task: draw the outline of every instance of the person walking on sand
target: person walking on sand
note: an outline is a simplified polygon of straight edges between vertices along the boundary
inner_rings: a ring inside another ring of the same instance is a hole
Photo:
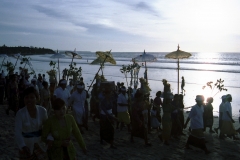
[[[153,104],[156,108],[156,116],[159,122],[161,123],[161,108],[163,104],[161,98],[161,91],[159,91],[156,93],[156,97],[154,99]]]
[[[132,144],[134,141],[133,137],[138,137],[144,139],[145,144],[146,148],[147,146],[151,146],[151,143],[148,142],[148,130],[147,123],[146,123],[148,118],[147,115],[147,107],[144,98],[144,96],[141,90],[137,90],[136,95],[135,93],[134,101],[132,107],[132,119],[131,117],[132,123],[131,140]]]
[[[24,93],[24,99],[25,107],[19,110],[16,115],[15,122],[15,140],[19,149],[19,159],[22,160],[30,159],[47,160],[47,155],[45,149],[45,147],[41,140],[42,128],[43,123],[48,119],[46,118],[48,118],[46,109],[41,106],[36,105],[38,94],[35,88],[34,87],[30,87],[26,89],[25,89],[23,95]]]
[[[103,140],[109,143],[110,143],[110,148],[116,149],[116,147],[114,145],[114,129],[113,125],[114,121],[117,121],[117,118],[113,116],[112,110],[114,106],[111,90],[110,86],[106,86],[103,90],[104,97],[100,100],[100,140],[101,144],[103,144]]]
[[[230,102],[232,102],[232,98],[231,94],[227,94],[226,97],[226,101],[224,105],[222,120],[221,132],[222,136],[223,134],[227,134],[227,136],[234,139],[235,140],[239,140],[237,139],[239,138],[235,137],[236,133],[236,131],[233,125],[234,122],[235,124],[235,122],[232,118],[232,107]]]
[[[41,106],[43,106],[47,111],[48,116],[50,116],[51,112],[51,106],[50,95],[50,91],[48,87],[48,82],[44,81],[42,84],[43,86],[42,90],[40,92],[40,102]]]
[[[67,107],[68,107],[68,102],[70,97],[70,93],[68,89],[66,89],[67,81],[65,79],[61,79],[59,82],[59,87],[56,88],[54,92],[54,98],[53,100],[57,99],[55,98],[60,98],[64,100]]]
[[[73,105],[73,115],[76,121],[81,133],[83,133],[82,126],[84,125],[83,120],[85,117],[85,106],[84,108],[86,97],[87,99],[87,92],[85,90],[85,84],[81,82],[78,84],[77,85],[77,90],[73,92],[73,93],[70,98],[69,103],[70,105],[73,104],[72,107]]]
[[[206,130],[206,126],[207,127],[211,128],[209,130],[210,133],[216,133],[212,130],[213,122],[213,107],[212,105],[213,99],[214,98],[210,97],[208,98],[207,99],[207,103],[204,107],[204,112],[203,116],[204,124],[204,131]]]
[[[169,145],[168,141],[169,141],[171,137],[172,123],[171,114],[174,108],[174,107],[171,103],[173,98],[173,94],[171,93],[167,93],[165,96],[162,109],[163,108],[162,125],[162,134],[161,134],[158,136],[162,142],[163,140],[165,145]]]
[[[218,130],[221,129],[222,123],[222,118],[224,106],[226,100],[224,99],[226,99],[226,95],[224,95],[221,97],[222,101],[219,107],[219,124],[218,128],[214,128],[214,130],[218,135]],[[220,134],[219,138],[223,138],[222,134],[220,132]]]
[[[117,103],[117,119],[118,117],[117,127],[118,129],[119,123],[121,123],[120,126],[121,131],[125,123],[128,127],[128,132],[130,132],[130,117],[128,109],[128,95],[126,93],[126,87],[122,86],[121,88],[121,92],[118,96]]]
[[[86,146],[78,127],[72,115],[68,114],[66,114],[66,106],[65,101],[59,98],[56,98],[53,103],[53,105],[54,115],[51,117],[44,123],[41,138],[43,142],[47,143],[48,148],[47,149],[48,155],[50,160],[75,160],[76,158],[76,150],[73,143],[73,140],[71,140],[72,135],[73,135],[75,139],[81,148],[84,154],[88,153],[87,152]],[[50,136],[51,134],[51,138],[49,138]]]
[[[181,88],[182,92],[180,93],[184,93],[185,91],[184,86],[185,88],[185,80],[183,76],[182,77]]]
[[[190,125],[192,130],[190,135],[189,136],[185,147],[187,148],[185,149],[190,149],[190,146],[188,145],[192,145],[196,147],[200,148],[205,151],[205,154],[209,154],[210,153],[205,144],[205,139],[203,131],[204,126],[203,121],[203,111],[204,113],[203,107],[204,97],[201,95],[197,95],[195,100],[197,104],[193,106],[185,123],[184,128],[186,128],[189,121],[191,120],[191,124]]]

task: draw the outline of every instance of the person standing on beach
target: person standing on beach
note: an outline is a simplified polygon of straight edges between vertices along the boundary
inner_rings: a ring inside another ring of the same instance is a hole
[[[221,97],[222,101],[219,107],[219,127],[218,128],[214,128],[214,130],[218,135],[218,129],[221,129],[222,123],[222,118],[224,106],[226,100],[224,99],[226,99],[226,95],[224,95]],[[219,138],[223,138],[224,137],[221,133],[220,131],[220,135]]]
[[[118,96],[117,103],[117,119],[118,117],[117,128],[118,128],[119,123],[121,123],[120,125],[120,129],[122,129],[125,123],[128,127],[128,131],[130,132],[130,117],[128,109],[128,95],[126,93],[126,87],[122,86],[121,88],[121,92]]]
[[[230,137],[234,139],[235,140],[239,140],[237,139],[239,138],[235,137],[236,133],[236,131],[233,125],[234,122],[235,124],[235,122],[232,118],[232,107],[230,102],[232,102],[232,98],[231,94],[227,94],[226,97],[226,101],[223,108],[223,112],[222,121],[221,132],[222,136],[223,134],[227,134],[229,138]]]
[[[13,75],[15,74],[11,75],[10,76],[10,82],[8,84],[7,89],[8,87],[7,91],[8,107],[6,110],[6,114],[9,115],[9,110],[15,111],[14,112],[15,116],[19,108],[19,97],[18,86],[18,82],[17,75]]]
[[[137,90],[136,95],[135,93],[134,101],[132,107],[132,118],[131,116],[132,123],[131,138],[131,142],[135,142],[134,141],[133,137],[138,137],[144,139],[145,145],[146,146],[151,146],[151,143],[148,142],[148,128],[146,123],[148,116],[147,118],[146,104],[144,100],[144,96],[141,90]]]
[[[181,88],[182,92],[180,93],[184,93],[185,91],[184,86],[185,88],[185,80],[183,76],[182,77]]]
[[[114,103],[112,97],[111,89],[110,86],[106,86],[103,90],[103,97],[100,101],[100,140],[101,144],[103,144],[103,140],[109,143],[111,148],[116,149],[116,148],[114,145],[114,129],[113,125],[114,121],[117,121],[117,118],[115,118],[112,112],[113,106],[114,108]]]
[[[24,97],[25,107],[19,110],[16,115],[15,122],[15,140],[19,149],[19,158],[20,160],[33,159],[41,159],[48,160],[47,155],[45,151],[45,147],[41,140],[42,128],[43,123],[48,119],[46,118],[48,118],[46,109],[40,106],[36,105],[37,97],[38,99],[38,94],[34,87],[30,87],[24,90]]]
[[[206,126],[207,127],[211,128],[209,130],[210,133],[216,133],[212,130],[213,122],[213,107],[212,105],[213,99],[214,98],[210,97],[208,98],[207,99],[207,103],[204,107],[204,112],[203,116],[204,124],[204,131],[206,130]]]
[[[40,92],[40,102],[41,106],[43,106],[47,111],[48,116],[50,116],[51,112],[51,105],[50,96],[50,92],[48,86],[48,84],[45,80],[42,84],[43,86],[42,90]]]
[[[205,139],[203,131],[204,126],[203,119],[203,114],[204,110],[203,107],[204,97],[201,95],[197,95],[195,100],[197,104],[193,106],[187,119],[185,123],[184,128],[186,128],[189,121],[191,120],[191,124],[190,125],[192,130],[190,135],[189,136],[185,147],[187,148],[185,149],[190,149],[190,146],[188,145],[192,145],[196,147],[200,148],[205,151],[205,154],[209,154],[210,153],[205,144]]]
[[[64,100],[60,99],[61,98],[56,98],[53,103],[53,105],[54,115],[51,117],[44,123],[41,137],[42,141],[46,143],[48,147],[47,152],[48,150],[48,155],[50,160],[75,160],[76,158],[76,150],[73,143],[73,140],[71,140],[72,136],[73,135],[85,155],[87,152],[86,146],[78,127],[72,115],[68,114],[66,114],[66,110],[67,110]],[[50,136],[51,134],[51,138],[49,138]]]
[[[68,89],[66,89],[67,81],[65,79],[61,79],[59,82],[59,87],[55,89],[54,94],[54,101],[56,98],[60,98],[64,100],[67,107],[68,109],[68,101],[70,97],[70,93]]]
[[[173,98],[173,94],[172,93],[168,93],[165,95],[165,99],[163,103],[163,108],[162,106],[163,110],[162,123],[162,134],[161,134],[158,136],[162,142],[163,140],[165,145],[169,145],[169,144],[168,140],[169,141],[171,137],[172,123],[172,121],[171,114],[174,108],[174,107],[171,103]]]
[[[163,104],[161,98],[161,91],[159,91],[156,93],[156,97],[154,99],[153,104],[156,108],[156,116],[159,122],[161,123],[162,118],[161,117],[161,108]]]
[[[72,105],[73,111],[73,115],[76,121],[81,133],[83,133],[82,126],[84,125],[83,120],[85,117],[85,106],[84,108],[86,97],[87,99],[87,92],[83,89],[85,89],[85,84],[81,82],[82,83],[77,84],[77,90],[73,92],[73,93],[70,98],[69,103],[69,105]]]

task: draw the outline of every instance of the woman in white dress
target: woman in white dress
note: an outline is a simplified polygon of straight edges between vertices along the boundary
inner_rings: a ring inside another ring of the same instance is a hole
[[[24,90],[24,99],[25,107],[19,110],[16,115],[15,122],[15,140],[19,149],[19,156],[20,160],[25,159],[48,159],[45,151],[45,147],[41,140],[42,128],[43,122],[48,118],[46,109],[40,106],[37,106],[36,103],[38,95],[36,90],[34,87],[30,87]]]

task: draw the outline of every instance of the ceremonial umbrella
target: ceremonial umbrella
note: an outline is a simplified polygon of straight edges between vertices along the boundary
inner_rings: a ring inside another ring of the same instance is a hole
[[[106,61],[107,62],[108,62],[112,64],[116,64],[116,62],[113,57],[111,53],[111,49],[110,51],[102,52],[104,51],[97,51],[96,54],[98,57],[98,58],[91,63],[91,65],[94,61],[95,64],[95,62],[99,62],[101,65],[94,78],[92,81],[91,85],[89,86],[88,90],[88,92],[91,87],[94,81],[95,80],[98,73]]]
[[[22,57],[20,53],[12,55],[13,57],[17,59],[15,63],[14,68],[14,70],[16,66],[19,59],[23,58]]]
[[[71,65],[69,66],[72,66],[73,60],[74,58],[78,59],[82,59],[82,57],[78,54],[76,52],[76,48],[73,52],[71,51],[65,51],[65,54],[70,57],[72,58]],[[69,75],[68,73],[67,76],[67,80],[68,82]]]
[[[134,62],[145,62],[145,78],[148,83],[147,71],[147,67],[146,62],[153,62],[157,60],[158,59],[154,56],[150,54],[146,54],[145,49],[143,54],[138,56],[134,58],[133,59]]]
[[[102,69],[104,61],[104,58],[103,60],[104,56],[103,58],[99,56],[98,55],[97,59],[96,59],[89,64],[94,64],[92,65],[96,64],[100,64],[101,66],[102,74],[103,76],[103,70]],[[116,61],[112,58],[111,61],[109,58],[109,63],[116,65]],[[105,62],[106,62],[106,61],[105,60]]]
[[[59,77],[59,81],[60,79],[60,69],[59,62],[59,58],[66,58],[66,56],[62,54],[58,53],[58,50],[57,53],[56,53],[49,58],[57,58],[58,60],[58,67]]]
[[[164,56],[167,58],[173,59],[177,59],[177,63],[178,77],[178,95],[179,93],[179,59],[182,59],[190,57],[192,55],[190,53],[182,51],[179,49],[180,48],[178,44],[178,47],[177,51],[174,51]]]
[[[3,59],[0,70],[1,71],[3,64],[5,59],[9,57],[5,54],[1,54],[0,57],[3,57]]]

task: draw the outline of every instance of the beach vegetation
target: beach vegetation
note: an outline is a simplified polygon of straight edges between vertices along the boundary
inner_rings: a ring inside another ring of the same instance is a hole
[[[223,91],[227,91],[227,90],[224,85],[223,82],[224,84],[224,80],[223,80],[220,78],[221,79],[217,79],[217,80],[214,84],[213,81],[210,81],[206,83],[207,84],[202,87],[203,90],[207,88],[210,89],[211,93],[212,98],[213,97],[217,95],[219,93]]]
[[[72,77],[73,83],[76,83],[79,79],[80,81],[80,77],[82,76],[82,68],[81,67],[77,68],[76,66],[76,62],[74,62],[70,64],[69,67],[71,67],[67,70],[68,76]]]
[[[57,72],[56,67],[56,62],[52,61],[50,61],[49,65],[51,65],[49,66],[53,68],[46,72],[49,76],[50,80],[51,81],[56,81],[56,76]]]
[[[7,71],[9,74],[14,72],[14,66],[12,62],[7,61],[6,63],[3,63],[3,66],[5,66],[7,70]]]

